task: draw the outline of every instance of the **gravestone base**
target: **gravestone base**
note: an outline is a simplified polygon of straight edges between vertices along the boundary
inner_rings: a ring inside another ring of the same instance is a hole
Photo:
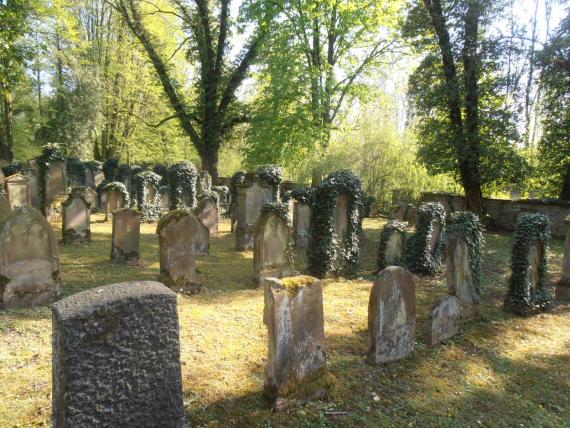
[[[68,229],[64,231],[63,242],[66,245],[70,245],[76,243],[91,243],[91,237],[90,230],[86,230],[83,235],[78,233],[73,229]]]
[[[31,307],[45,304],[57,300],[61,293],[61,285],[59,277],[59,271],[52,272],[53,265],[49,260],[27,260],[14,263],[5,271],[0,276],[0,307],[5,309],[17,307]]]
[[[561,303],[570,303],[570,281],[560,281],[555,287],[555,298],[556,302]]]
[[[429,338],[429,343],[433,346],[445,342],[459,333],[459,320],[461,316],[461,308],[459,299],[454,296],[449,296],[441,298],[437,301],[432,310],[429,325],[429,330],[428,334]]]
[[[191,295],[199,293],[201,291],[202,285],[201,275],[197,272],[190,276],[184,276],[173,278],[169,272],[163,271],[160,276],[160,281],[168,287],[175,292],[185,294]]]
[[[277,391],[271,390],[266,386],[264,391],[266,396],[270,400],[273,410],[280,411],[299,406],[305,405],[313,401],[319,401],[324,399],[329,391],[336,381],[336,377],[326,370],[311,381],[304,380],[301,384],[288,384],[285,388],[281,388]]]
[[[143,263],[137,251],[125,252],[118,246],[112,246],[111,261],[115,264],[126,264],[132,266],[143,266]]]

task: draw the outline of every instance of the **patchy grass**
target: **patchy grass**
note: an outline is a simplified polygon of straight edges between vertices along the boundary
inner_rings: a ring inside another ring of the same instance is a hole
[[[425,344],[425,329],[429,308],[446,291],[444,276],[440,274],[433,278],[416,277],[418,309],[418,342],[412,358],[383,366],[371,366],[365,363],[367,307],[382,220],[366,220],[361,266],[362,278],[353,281],[327,280],[324,287],[324,303],[329,369],[338,379],[327,400],[283,413],[272,413],[261,393],[266,355],[266,329],[262,322],[263,304],[262,290],[254,286],[252,252],[236,252],[227,221],[222,222],[220,236],[212,241],[210,255],[199,259],[198,267],[205,277],[203,293],[193,296],[180,296],[181,352],[185,400],[188,421],[198,426],[224,427],[239,426],[280,427],[325,426],[351,427],[362,426],[458,426],[545,426],[558,427],[570,425],[570,306],[560,306],[553,312],[529,318],[520,318],[503,313],[501,306],[508,277],[511,236],[486,233],[483,267],[483,304],[479,318],[463,323],[461,335],[444,346],[430,347]],[[0,313],[0,427],[50,425],[51,399],[51,315],[48,306],[34,309],[11,310]],[[142,256],[144,263],[141,267],[114,265],[109,261],[111,225],[95,214],[91,244],[60,248],[64,296],[104,284],[139,279],[155,280],[159,275],[156,224],[142,225]],[[558,280],[562,256],[562,241],[554,241],[551,247],[551,282]],[[297,259],[301,272],[305,267],[305,258],[301,253]]]

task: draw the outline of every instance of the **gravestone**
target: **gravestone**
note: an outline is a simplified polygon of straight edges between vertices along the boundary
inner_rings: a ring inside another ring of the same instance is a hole
[[[133,209],[124,209],[113,212],[111,261],[116,262],[123,262],[135,264],[139,263],[140,257],[140,232],[141,216],[139,212]]]
[[[86,186],[91,187],[98,187],[105,178],[104,175],[103,171],[99,170],[93,171],[89,168],[85,168],[85,182]]]
[[[556,285],[556,300],[561,303],[570,303],[570,215],[565,218],[566,230],[563,264],[561,277],[560,281]]]
[[[84,197],[81,189],[77,188],[72,190],[67,200],[62,203],[63,218],[62,225],[62,236],[64,244],[72,244],[76,242],[91,242],[90,221],[90,205]]]
[[[0,289],[0,306],[6,308],[41,305],[58,298],[60,293],[59,265],[57,243],[54,233],[50,225],[40,212],[28,206],[22,206],[15,209],[2,225],[0,235],[0,274],[2,279]]]
[[[98,196],[96,190],[90,187],[87,187],[83,188],[83,195],[85,199],[90,205],[90,210],[92,213],[97,211],[98,207]]]
[[[309,241],[309,236],[311,216],[311,208],[308,203],[295,200],[293,214],[293,228],[295,236],[295,246],[298,248],[307,248]]]
[[[38,179],[36,174],[33,170],[29,169],[23,172],[24,176],[29,179],[28,184],[28,189],[30,196],[31,206],[37,209],[40,209],[41,203],[39,191]]]
[[[413,352],[415,339],[415,286],[411,274],[405,269],[395,266],[389,266],[378,274],[371,291],[368,310],[368,348],[367,361],[372,364],[380,364],[395,361],[407,357]]]
[[[179,339],[179,326],[175,294],[160,283],[148,281],[113,284],[78,293],[57,302],[53,305],[52,314],[53,337],[52,344],[52,364],[53,382],[52,391],[53,427],[145,427],[158,426],[185,427]]]
[[[404,221],[405,217],[405,211],[406,207],[403,205],[394,205],[390,210],[389,215],[389,219],[391,220],[400,221]]]
[[[29,179],[21,174],[15,174],[6,178],[6,188],[8,196],[8,199],[12,208],[16,208],[22,206],[31,206],[31,195],[29,189]]]
[[[334,217],[334,227],[337,238],[340,241],[342,241],[347,230],[348,226],[348,206],[350,198],[347,194],[342,193],[337,197],[335,206]]]
[[[120,191],[116,189],[110,189],[103,192],[105,200],[105,221],[108,221],[110,214],[115,211],[126,208],[126,199],[124,194]]]
[[[261,215],[256,228],[254,240],[254,265],[255,279],[261,287],[264,283],[264,279],[268,277],[282,278],[288,276],[294,275],[291,256],[290,252],[292,251],[291,230],[286,220],[282,219],[276,212],[264,210]]]
[[[55,161],[50,163],[47,173],[46,178],[46,193],[47,201],[50,202],[56,198],[56,196],[63,195],[67,195],[67,184],[66,165],[65,161]]]
[[[264,392],[272,402],[274,409],[278,410],[324,398],[335,378],[327,372],[326,361],[323,308],[321,282],[315,278],[303,276],[282,279],[266,278],[264,285],[264,322],[268,329],[268,354],[265,372]]]
[[[195,214],[202,223],[208,230],[211,237],[218,235],[218,218],[219,220],[218,206],[216,202],[213,198],[209,197],[203,197],[199,202],[197,207],[195,210]]]
[[[159,238],[160,269],[162,282],[176,291],[183,291],[191,293],[199,292],[201,286],[201,281],[196,268],[196,260],[197,256],[207,255],[209,251],[209,232],[196,216],[184,210],[176,210],[170,212],[160,219],[157,229]]]
[[[274,201],[274,193],[271,187],[262,184],[257,180],[250,184],[238,185],[238,204],[236,225],[235,229],[236,233],[236,250],[241,251],[253,249],[255,228],[260,215],[262,206],[266,203]]]
[[[168,186],[166,189],[162,189],[161,192],[161,198],[162,210],[165,214],[166,213],[171,210],[170,209],[170,194]]]
[[[2,193],[0,193],[0,227],[4,224],[11,214],[11,207],[9,202],[6,196]]]
[[[380,241],[377,260],[377,269],[379,271],[389,266],[397,266],[402,262],[403,252],[406,240],[406,225],[401,222],[392,220],[385,225],[381,233]]]
[[[459,322],[461,315],[461,305],[459,299],[454,296],[447,296],[438,300],[432,308],[428,329],[429,342],[432,346],[446,341],[459,333]]]

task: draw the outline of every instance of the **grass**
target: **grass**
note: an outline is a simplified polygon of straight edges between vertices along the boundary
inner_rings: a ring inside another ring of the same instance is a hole
[[[261,393],[266,355],[266,329],[262,322],[263,294],[254,284],[252,252],[235,252],[227,220],[221,224],[219,237],[212,240],[209,256],[199,259],[198,268],[204,275],[203,293],[193,296],[179,296],[181,355],[187,421],[197,426],[220,427],[388,426],[403,427],[457,426],[520,427],[542,426],[558,427],[570,425],[570,306],[559,306],[553,312],[528,318],[520,318],[503,313],[501,306],[508,277],[511,236],[487,233],[483,264],[483,304],[479,318],[463,323],[461,334],[445,346],[427,347],[425,331],[429,307],[446,292],[444,275],[440,274],[432,278],[416,277],[418,335],[416,349],[411,358],[383,366],[371,366],[365,363],[367,307],[382,220],[368,219],[364,225],[366,237],[362,252],[362,278],[353,281],[327,280],[324,287],[325,326],[328,364],[337,381],[326,401],[281,413],[272,413]],[[0,312],[0,427],[50,425],[51,401],[51,313],[48,307]],[[111,226],[96,214],[93,218],[91,244],[60,248],[64,296],[104,284],[138,279],[156,280],[159,272],[156,225],[143,224],[141,232],[143,267],[113,265],[109,262]],[[551,282],[558,280],[562,259],[562,241],[554,241],[551,247]],[[297,267],[304,272],[305,258],[299,254]]]

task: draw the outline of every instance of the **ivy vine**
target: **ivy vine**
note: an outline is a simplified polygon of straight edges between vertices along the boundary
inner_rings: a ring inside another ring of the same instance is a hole
[[[87,161],[83,162],[83,167],[94,173],[98,172],[102,170],[102,162],[94,160],[90,160],[92,161]]]
[[[390,248],[390,240],[393,233],[399,233],[402,237],[402,251],[405,247],[407,236],[405,223],[398,221],[389,221],[384,227],[381,233],[377,261],[377,272],[378,272],[387,267],[386,256]],[[400,266],[402,263],[401,256],[395,260],[391,262],[391,265]]]
[[[283,171],[280,166],[272,165],[263,165],[258,167],[255,171],[255,179],[259,181],[263,184],[270,186],[273,192],[273,198],[275,201],[279,200],[279,187],[283,179]]]
[[[411,272],[428,275],[432,275],[441,267],[445,245],[445,233],[446,217],[444,208],[441,203],[426,202],[420,205],[417,211],[416,233],[406,242],[404,264]],[[440,234],[439,239],[433,252],[431,251],[430,244],[431,239],[434,232],[434,223],[440,225]]]
[[[291,192],[291,196],[297,201],[301,203],[310,204],[311,204],[314,189],[309,187],[302,187],[294,189]]]
[[[117,159],[108,159],[103,162],[102,168],[105,179],[106,180],[110,182],[117,181],[118,181],[117,177],[116,177],[118,172],[119,162]]]
[[[311,238],[307,252],[310,274],[321,278],[329,274],[342,275],[348,278],[355,276],[358,268],[359,250],[359,237],[362,225],[361,211],[363,204],[363,194],[360,178],[350,171],[345,170],[332,173],[315,188],[311,206],[312,216],[311,215],[310,234]],[[348,223],[345,235],[341,237],[336,235],[334,220],[337,196],[345,194],[349,197],[348,212]]]
[[[517,222],[514,234],[514,240],[511,261],[511,274],[508,292],[503,305],[507,311],[526,316],[531,314],[549,309],[553,304],[553,298],[550,292],[546,287],[546,277],[548,270],[548,248],[550,237],[550,222],[548,217],[542,214],[522,214]],[[538,282],[534,288],[530,280],[531,267],[529,263],[529,256],[532,246],[537,244],[542,247],[542,255],[538,267]]]
[[[293,269],[295,258],[295,249],[293,236],[292,229],[292,220],[289,214],[289,209],[287,203],[275,202],[264,203],[261,209],[261,213],[274,213],[282,220],[286,223],[288,230],[289,228],[288,240],[286,248],[286,255],[288,260],[289,266]]]
[[[150,222],[159,219],[163,211],[161,196],[159,189],[161,181],[161,177],[157,174],[151,171],[144,171],[137,174],[135,177],[133,185],[135,189],[137,202],[137,209],[141,212],[141,221]],[[151,201],[147,201],[147,195],[150,187],[154,188],[154,194]]]
[[[153,172],[158,175],[161,176],[161,186],[169,185],[168,184],[168,169],[166,165],[162,164],[156,164],[153,168]]]
[[[125,208],[130,206],[130,196],[128,191],[125,185],[121,182],[116,181],[114,182],[108,182],[104,184],[103,181],[99,187],[101,193],[104,192],[117,191],[123,195],[124,199],[124,204]]]
[[[14,162],[8,164],[2,167],[2,171],[6,178],[7,177],[16,174],[20,172],[24,169],[24,163],[18,161],[14,161]]]
[[[43,147],[41,155],[36,158],[36,162],[38,167],[38,188],[40,200],[40,208],[43,215],[46,215],[47,211],[47,177],[50,165],[54,162],[59,161],[65,162],[65,156],[59,144],[51,143],[44,146]]]
[[[174,163],[168,170],[168,181],[170,188],[170,206],[171,210],[182,209],[191,209],[195,207],[197,202],[196,187],[197,186],[198,174],[197,168],[191,162],[185,161]]]
[[[68,180],[76,185],[84,186],[86,177],[84,164],[76,157],[72,156],[66,158],[66,171]]]

